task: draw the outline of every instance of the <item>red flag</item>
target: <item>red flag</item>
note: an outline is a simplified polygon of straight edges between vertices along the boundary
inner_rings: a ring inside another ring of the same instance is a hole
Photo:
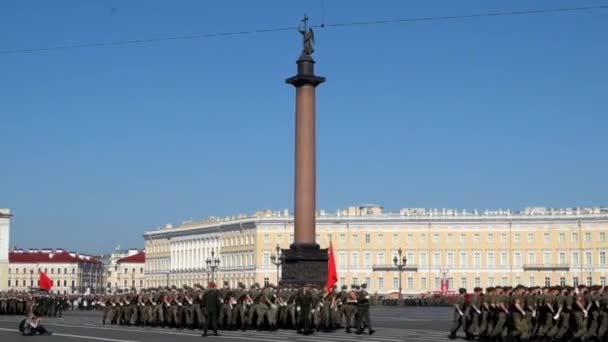
[[[48,292],[50,292],[50,291],[52,287],[52,282],[50,278],[43,272],[40,272],[39,279],[39,288]]]
[[[329,250],[328,267],[327,275],[326,288],[327,292],[330,292],[335,284],[337,283],[338,279],[337,272],[333,250],[333,245],[331,241],[330,242]]]

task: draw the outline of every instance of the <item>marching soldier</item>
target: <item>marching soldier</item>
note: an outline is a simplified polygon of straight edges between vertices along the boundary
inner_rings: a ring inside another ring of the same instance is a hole
[[[358,321],[356,325],[358,330],[356,333],[358,334],[362,334],[367,326],[369,334],[372,335],[375,331],[372,327],[369,312],[369,302],[370,296],[367,290],[367,284],[362,284],[361,289],[358,293],[357,300]]]
[[[215,283],[210,282],[208,288],[205,292],[202,300],[206,315],[207,318],[206,323],[204,326],[204,332],[202,336],[204,337],[208,336],[208,331],[209,329],[213,330],[215,336],[219,336],[218,331],[218,315],[220,307],[221,301],[220,295],[219,291],[215,287]]]
[[[247,305],[249,297],[245,289],[245,285],[239,281],[238,288],[234,291],[233,296],[236,302],[233,308],[232,313],[232,327],[236,328],[236,327],[240,326],[241,331],[245,331],[246,327],[246,317]]]
[[[461,288],[459,290],[459,294],[458,298],[454,304],[453,303],[454,310],[453,325],[449,335],[449,339],[455,339],[457,331],[463,326],[464,320],[464,310],[466,290],[467,289]]]
[[[308,335],[312,333],[311,324],[312,296],[309,285],[304,285],[298,294],[296,298],[296,310],[299,322],[298,321],[297,330],[298,334]]]
[[[350,333],[351,331],[351,327],[353,319],[356,314],[357,308],[356,306],[357,302],[357,295],[356,291],[357,289],[357,285],[353,284],[351,286],[351,291],[347,293],[342,309],[345,320],[345,328],[346,326],[345,332]]]
[[[227,330],[232,330],[232,297],[233,295],[228,282],[224,280],[224,288],[220,291],[221,301],[222,299],[222,304],[219,315],[219,324],[220,328]]]

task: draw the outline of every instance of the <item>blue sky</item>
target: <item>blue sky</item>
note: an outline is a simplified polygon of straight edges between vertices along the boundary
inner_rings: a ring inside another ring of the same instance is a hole
[[[60,247],[93,252],[107,251],[119,243],[122,247],[143,245],[143,231],[193,218],[251,212],[262,208],[283,209],[292,207],[294,90],[283,81],[294,73],[301,37],[294,31],[229,37],[46,52],[0,55],[0,148],[0,207],[10,207],[14,213],[11,244],[21,247]],[[330,210],[373,201],[393,211],[403,207],[516,208],[532,205],[575,206],[607,205],[608,127],[608,47],[604,42],[608,26],[608,9],[590,12],[486,18],[324,29],[317,30],[317,72],[329,80],[318,89],[318,207]],[[295,1],[160,1],[7,1],[0,3],[0,50],[293,26],[306,12],[316,24],[361,21],[606,4],[600,1],[377,1],[325,0]]]

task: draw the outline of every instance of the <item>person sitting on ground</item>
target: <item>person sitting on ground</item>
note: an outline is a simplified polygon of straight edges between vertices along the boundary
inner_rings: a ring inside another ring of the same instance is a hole
[[[20,324],[19,329],[23,336],[32,336],[37,333],[41,335],[52,335],[52,333],[46,330],[40,321],[40,318],[36,316],[31,312],[26,319],[22,320]]]

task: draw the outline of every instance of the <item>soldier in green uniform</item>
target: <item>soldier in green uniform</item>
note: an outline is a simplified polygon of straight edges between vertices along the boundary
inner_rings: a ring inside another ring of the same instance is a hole
[[[574,288],[570,287],[566,287],[558,297],[558,305],[559,307],[556,320],[558,320],[558,330],[554,337],[555,339],[560,340],[565,339],[570,332],[570,319],[573,308],[573,302]]]
[[[262,319],[260,322],[260,311],[258,311],[258,321],[257,326],[259,327],[263,322],[264,316],[267,319],[270,329],[274,331],[277,327],[277,321],[278,307],[276,303],[276,297],[275,292],[272,285],[267,285],[262,292],[262,297],[261,304],[258,308],[263,308]]]
[[[208,288],[205,292],[203,296],[202,301],[204,309],[206,316],[206,323],[204,326],[204,332],[202,336],[204,337],[208,336],[208,331],[209,329],[213,330],[215,336],[218,336],[218,317],[221,301],[220,293],[216,288],[215,283],[210,282]]]
[[[491,336],[490,337],[495,340],[501,339],[502,337],[506,336],[506,325],[509,312],[510,298],[505,292],[505,290],[508,290],[508,287],[495,287],[496,296],[494,305],[495,317],[495,321]]]
[[[296,298],[296,309],[299,322],[297,326],[297,333],[300,334],[308,335],[312,333],[311,324],[312,296],[309,285],[304,285],[298,294]]]
[[[528,332],[529,331],[526,318],[524,290],[525,290],[523,286],[517,286],[514,291],[511,301],[511,305],[510,309],[512,320],[513,325],[513,329],[512,336],[516,337],[521,341],[527,341],[529,337]]]
[[[190,329],[194,329],[195,325],[194,316],[194,298],[193,300],[194,290],[187,285],[183,285],[184,290],[183,295],[182,307],[185,326]]]
[[[357,294],[356,290],[358,285],[352,284],[351,287],[351,291],[348,292],[343,300],[343,304],[342,308],[345,321],[345,331],[350,334],[353,319],[356,314]]]
[[[455,339],[457,335],[457,331],[460,329],[464,322],[464,309],[465,301],[466,289],[460,287],[458,297],[453,305],[454,308],[453,323],[449,336],[450,339]]]
[[[202,309],[203,303],[202,301],[204,293],[204,288],[198,284],[194,284],[195,292],[193,298],[193,322],[200,328],[204,327],[205,321],[205,316]]]
[[[608,287],[603,287],[599,296],[600,312],[599,314],[600,322],[598,329],[597,336],[601,341],[608,341]]]
[[[585,337],[586,340],[595,340],[598,336],[598,330],[600,323],[599,321],[600,317],[600,308],[601,310],[599,291],[601,290],[601,286],[592,286],[589,290],[588,295],[585,297],[588,323],[587,330]]]
[[[482,301],[481,308],[482,312],[479,333],[480,338],[486,339],[490,337],[493,329],[494,324],[494,310],[495,302],[494,287],[488,287],[485,294],[482,297]]]
[[[335,318],[334,313],[336,306],[336,285],[328,291],[324,290],[323,303],[322,309],[323,329],[326,331],[331,331],[335,329]]]
[[[467,336],[474,338],[479,336],[479,326],[482,313],[481,311],[482,301],[482,290],[480,287],[476,287],[472,296],[470,302],[471,307],[469,311],[469,318],[468,316],[469,323],[467,329]]]
[[[322,297],[323,295],[321,290],[313,286],[311,289],[312,299],[311,320],[312,320],[311,324],[313,329],[319,332],[321,325],[321,315]]]
[[[544,339],[549,338],[548,336],[553,327],[553,317],[555,313],[555,309],[556,305],[555,300],[555,288],[542,287],[542,292],[537,295],[537,314],[535,327],[533,335],[538,339]]]
[[[575,295],[575,300],[573,308],[573,313],[575,320],[575,330],[573,336],[574,339],[578,340],[583,338],[587,333],[587,316],[588,318],[587,304],[586,300],[588,295],[588,290],[584,285],[580,285],[576,294]]]
[[[110,323],[113,319],[114,311],[115,307],[112,296],[106,296],[106,297],[102,304],[103,310],[102,323],[104,326],[109,319]]]
[[[219,291],[222,302],[219,315],[219,327],[226,330],[232,330],[232,306],[231,302],[232,298],[232,290],[231,290],[228,282],[224,281],[223,285],[223,289]]]
[[[289,320],[290,324],[295,328],[297,327],[298,323],[296,317],[296,301],[298,293],[296,289],[297,288],[291,287],[288,290],[287,305],[286,309],[287,315],[285,324],[287,327],[287,320]]]
[[[535,326],[537,322],[538,318],[538,303],[540,292],[540,287],[533,287],[528,289],[523,288],[523,299],[525,315],[524,317],[526,321],[527,331],[527,335],[529,339],[535,337],[535,333],[536,331]]]
[[[236,328],[236,327],[240,327],[241,331],[245,331],[246,327],[246,306],[248,295],[245,289],[245,285],[240,281],[237,288],[233,294],[233,298],[235,299],[236,303],[233,308],[232,313],[232,326]]]
[[[356,325],[357,329],[357,334],[362,334],[367,326],[369,334],[372,335],[375,331],[372,327],[369,311],[369,305],[370,296],[367,290],[367,284],[362,284],[361,289],[358,293],[357,298],[357,306],[358,316],[359,320]]]

